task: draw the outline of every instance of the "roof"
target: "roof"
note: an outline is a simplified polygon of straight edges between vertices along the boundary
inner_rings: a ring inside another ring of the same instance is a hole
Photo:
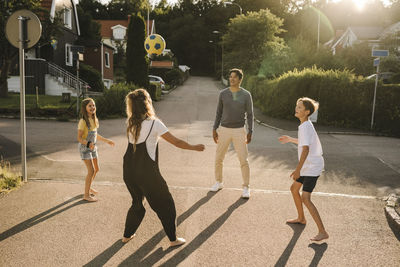
[[[388,27],[384,29],[380,36],[381,39],[397,33],[400,32],[400,22],[396,22],[398,23],[393,24]]]
[[[118,25],[124,26],[124,27],[128,28],[130,18],[128,16],[128,19],[124,20],[96,20],[101,26],[101,36],[106,38],[110,38],[114,35],[113,34],[112,28]],[[154,33],[154,20],[150,20],[149,26],[150,28],[150,33]],[[147,27],[147,23],[146,26]],[[146,29],[147,32],[147,28]]]
[[[165,68],[172,69],[174,65],[173,61],[151,61],[150,64],[150,68]]]
[[[101,26],[101,36],[111,38],[113,35],[112,27],[119,25],[123,26],[127,28],[129,23],[128,20],[96,20]]]
[[[40,6],[48,10],[49,10],[51,19],[53,22],[54,16],[55,18],[56,3],[57,0],[41,0],[40,4],[42,5]],[[80,37],[80,29],[79,20],[77,12],[77,8],[74,0],[69,0],[70,3],[72,8],[73,8],[76,26],[77,33]],[[58,6],[61,6],[61,4],[65,6],[67,4],[65,3],[58,2]]]
[[[383,27],[349,27],[352,32],[354,33],[358,40],[375,40],[379,39],[379,37],[383,30]]]

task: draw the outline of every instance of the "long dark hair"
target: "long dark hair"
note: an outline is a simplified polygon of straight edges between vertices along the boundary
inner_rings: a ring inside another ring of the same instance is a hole
[[[89,119],[89,114],[87,113],[86,106],[92,101],[95,106],[95,101],[91,98],[85,98],[81,103],[81,118],[84,119],[89,131],[91,128],[91,127]],[[94,120],[95,125],[92,126],[98,128],[99,125],[98,120],[95,112],[92,116],[93,122]]]
[[[139,137],[142,123],[145,119],[149,118],[153,119],[156,118],[151,98],[148,92],[144,89],[136,89],[128,94],[125,99],[126,104],[127,124],[127,135],[131,134],[134,138],[134,149],[136,149],[136,144]]]

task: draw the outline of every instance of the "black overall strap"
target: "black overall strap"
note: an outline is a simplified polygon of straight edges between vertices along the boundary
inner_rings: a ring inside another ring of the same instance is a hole
[[[150,130],[144,142],[144,144],[147,140],[152,130],[155,120],[153,120]]]

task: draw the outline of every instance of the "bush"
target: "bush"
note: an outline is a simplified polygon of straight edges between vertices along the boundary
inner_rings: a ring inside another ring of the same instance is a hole
[[[179,69],[175,68],[165,73],[165,81],[166,83],[174,86],[182,84],[184,79],[184,75]]]
[[[148,91],[152,99],[152,100],[157,101],[161,99],[162,90],[161,87],[160,83],[156,82],[150,82]]]
[[[10,162],[5,160],[1,156],[0,161],[0,194],[2,193],[6,193],[21,186],[23,183],[20,176],[12,172],[11,171]]]
[[[356,127],[362,129],[369,129],[371,119],[374,85],[374,81],[355,76],[352,72],[348,71],[331,70],[325,71],[321,69],[312,68],[300,71],[296,70],[288,72],[273,80],[268,80],[263,78],[252,76],[248,77],[245,81],[244,87],[251,91],[253,95],[254,103],[265,113],[273,117],[288,119],[294,119],[293,113],[296,101],[299,97],[307,96],[316,100],[320,103],[320,107],[318,115],[318,123],[343,127]],[[375,114],[375,130],[400,136],[400,108],[398,103],[400,102],[400,86],[393,85],[385,86],[380,84],[377,91],[377,98]]]
[[[96,99],[97,115],[101,118],[105,118],[111,115],[125,116],[125,98],[128,93],[140,87],[132,84],[121,83],[117,83],[112,85],[110,89],[105,91],[103,95],[97,98]]]
[[[104,85],[100,72],[95,69],[91,66],[84,64],[80,63],[80,78],[88,83],[90,87],[90,91],[103,92],[104,90]]]

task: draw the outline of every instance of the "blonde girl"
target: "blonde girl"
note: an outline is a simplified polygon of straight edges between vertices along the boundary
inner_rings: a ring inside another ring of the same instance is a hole
[[[97,139],[105,142],[114,147],[114,142],[111,140],[103,137],[96,132],[99,127],[99,123],[96,114],[96,108],[94,100],[91,98],[87,98],[82,101],[81,106],[81,118],[78,124],[78,135],[77,139],[79,143],[78,146],[81,158],[85,164],[87,169],[87,173],[85,182],[85,186],[84,195],[83,199],[89,202],[94,202],[98,199],[94,196],[98,194],[98,193],[95,189],[91,188],[91,185],[98,171],[99,171],[98,160],[97,146],[96,145]]]

